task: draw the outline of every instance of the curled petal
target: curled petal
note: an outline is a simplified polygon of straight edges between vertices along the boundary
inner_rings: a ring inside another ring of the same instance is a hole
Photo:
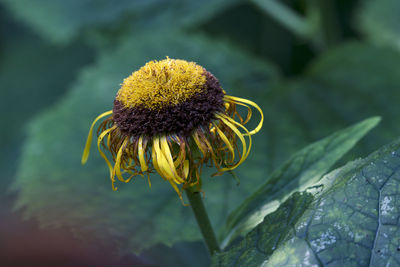
[[[248,130],[244,126],[239,123],[238,123],[229,117],[223,114],[216,114],[217,119],[218,118],[232,130],[239,138],[242,143],[242,147],[243,151],[242,155],[239,161],[234,165],[229,167],[223,168],[222,167],[219,171],[223,172],[224,171],[232,170],[239,166],[247,157],[248,156],[251,149],[252,142],[251,137]],[[235,125],[239,126],[241,128],[245,131],[248,136],[249,140],[249,144],[247,148],[247,146],[244,136],[238,129]]]
[[[259,123],[256,127],[256,128],[251,131],[250,131],[247,133],[246,134],[252,135],[258,132],[259,132],[262,127],[264,119],[264,117],[263,113],[261,109],[257,104],[252,101],[245,99],[237,97],[225,95],[224,98],[226,101],[230,101],[240,105],[247,106],[245,104],[246,104],[250,105],[257,109],[259,111],[261,118]],[[246,103],[244,104],[242,103]]]

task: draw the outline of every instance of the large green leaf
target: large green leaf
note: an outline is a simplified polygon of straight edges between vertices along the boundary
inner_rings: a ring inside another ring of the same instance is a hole
[[[79,34],[87,29],[96,27],[111,28],[122,23],[124,27],[132,27],[136,30],[147,27],[152,30],[152,27],[174,27],[191,25],[205,20],[229,6],[236,4],[239,0],[217,0],[198,1],[192,0],[188,1],[172,0],[174,1],[151,0],[121,0],[117,1],[99,0],[71,0],[67,1],[59,0],[21,0],[17,1],[11,0],[1,0],[15,15],[23,20],[46,38],[52,41],[63,43],[69,42]]]
[[[302,193],[296,193],[290,198],[275,212],[265,217],[263,222],[250,232],[242,242],[233,246],[228,250],[214,257],[213,266],[366,266],[400,266],[399,244],[400,240],[400,139],[392,144],[386,146],[364,159],[352,162],[326,176],[312,188]]]
[[[64,93],[83,65],[89,63],[92,59],[92,53],[87,47],[77,44],[63,48],[54,47],[41,41],[36,37],[29,35],[24,35],[4,43],[2,48],[2,57],[0,63],[0,85],[2,89],[0,92],[1,106],[1,110],[4,115],[3,123],[7,126],[7,131],[1,131],[0,135],[1,139],[0,144],[6,145],[12,139],[17,137],[21,138],[23,130],[22,126],[29,121],[32,114],[52,103]],[[51,73],[51,75],[42,75],[46,73]],[[27,42],[30,46],[25,46]]]
[[[266,134],[267,158],[263,164],[271,170],[283,163],[295,151],[322,137],[356,122],[372,116],[379,116],[383,118],[379,128],[360,142],[357,150],[350,154],[349,158],[370,153],[378,146],[382,146],[395,138],[400,131],[400,124],[392,122],[397,119],[400,108],[396,103],[400,103],[400,55],[397,51],[357,42],[348,42],[328,51],[309,64],[305,75],[299,78],[288,80],[269,90],[266,95],[268,104],[263,107],[266,115]]]
[[[11,20],[7,15],[0,11],[0,33],[7,37],[2,40],[0,48],[0,107],[2,123],[2,130],[0,134],[0,182],[0,199],[3,199],[4,193],[11,182],[15,173],[17,164],[16,160],[19,155],[25,133],[25,126],[33,116],[36,113],[55,103],[65,92],[75,78],[80,69],[93,60],[93,52],[81,43],[75,43],[62,48],[53,46],[45,42],[25,28]]]
[[[270,80],[276,78],[277,73],[273,67],[245,55],[228,45],[211,41],[201,36],[190,36],[172,32],[153,32],[140,35],[140,43],[137,36],[129,37],[112,52],[106,51],[102,53],[97,63],[83,73],[73,88],[63,101],[33,121],[29,128],[29,136],[25,146],[15,187],[19,190],[18,207],[24,207],[27,215],[36,217],[42,224],[51,226],[64,225],[71,227],[81,236],[87,234],[96,235],[124,250],[137,252],[157,243],[172,244],[177,241],[188,241],[200,239],[200,234],[192,215],[190,208],[182,206],[176,194],[169,184],[156,175],[151,175],[152,186],[150,190],[146,181],[139,178],[135,179],[129,184],[121,184],[117,192],[112,191],[105,164],[96,153],[92,152],[91,157],[85,166],[80,166],[80,158],[89,126],[94,117],[100,113],[111,108],[116,93],[122,79],[151,59],[163,59],[167,55],[173,58],[182,58],[196,61],[215,74],[220,80],[227,93],[253,99],[267,89]],[[211,179],[203,179],[207,205],[215,226],[220,227],[224,221],[227,212],[240,202],[259,181],[255,180],[244,181],[242,186],[234,189],[235,180],[228,175]],[[260,146],[255,150],[260,156],[265,149],[260,141]],[[246,92],[246,96],[239,93]]]
[[[366,37],[376,43],[388,45],[400,49],[400,2],[396,0],[364,0],[360,1],[359,8],[355,18],[355,24],[358,30],[362,32]]]
[[[239,207],[230,214],[223,235],[225,239],[223,245],[227,245],[229,241],[240,235],[244,235],[262,221],[265,216],[273,211],[295,191],[302,191],[319,180],[333,165],[338,160],[347,152],[367,133],[381,120],[378,118],[371,118],[355,125],[337,132],[317,142],[310,145],[296,153],[278,169],[274,171],[263,185],[243,202]]]

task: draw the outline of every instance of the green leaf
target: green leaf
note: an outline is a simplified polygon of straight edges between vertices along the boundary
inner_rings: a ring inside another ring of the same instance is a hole
[[[64,93],[75,77],[79,69],[92,60],[92,55],[91,51],[81,44],[76,44],[62,48],[55,47],[43,42],[36,37],[26,34],[19,36],[9,37],[8,42],[5,42],[2,48],[2,57],[0,63],[0,97],[3,114],[8,113],[10,116],[4,116],[3,122],[7,127],[7,131],[2,131],[0,135],[0,144],[6,145],[14,138],[23,136],[23,125],[28,122],[33,113],[37,112],[52,103]],[[42,75],[45,73],[51,73],[51,75]],[[29,46],[25,45],[29,42]]]
[[[222,245],[223,247],[236,237],[245,234],[262,221],[265,216],[273,211],[295,191],[302,191],[312,184],[320,180],[322,176],[328,172],[331,167],[363,137],[380,122],[380,118],[370,118],[350,127],[337,132],[323,139],[308,146],[296,153],[287,161],[267,178],[265,183],[242,203],[240,206],[229,215],[223,235],[225,239]]]
[[[111,52],[107,50],[102,52],[97,63],[84,71],[75,85],[63,101],[33,121],[29,128],[29,136],[24,148],[15,187],[19,192],[17,207],[24,208],[26,216],[36,217],[44,226],[65,226],[73,228],[79,236],[96,235],[109,244],[113,244],[124,251],[133,251],[138,252],[155,244],[162,243],[170,246],[177,241],[188,241],[199,240],[201,236],[190,208],[182,206],[178,197],[170,185],[155,174],[151,176],[152,186],[150,190],[147,181],[138,177],[128,184],[119,184],[117,193],[112,191],[107,168],[94,147],[88,162],[85,166],[81,166],[80,159],[89,127],[92,121],[98,114],[112,108],[113,100],[122,80],[149,60],[162,59],[167,55],[173,58],[182,58],[196,61],[213,73],[219,78],[224,89],[230,94],[252,99],[260,94],[279,75],[274,67],[245,55],[241,51],[223,43],[213,42],[203,36],[192,36],[171,32],[152,32],[139,36],[131,36]],[[236,182],[229,175],[208,179],[207,175],[210,171],[205,170],[204,177],[205,200],[214,226],[220,227],[224,221],[226,212],[244,198],[258,181],[249,181],[248,185],[232,190]],[[243,195],[242,199],[236,196]]]
[[[400,18],[400,2],[396,0],[365,0],[360,2],[355,18],[355,24],[358,30],[366,36],[370,40],[378,44],[384,44],[400,49],[400,30],[399,26]]]
[[[392,144],[386,146],[364,159],[352,162],[343,167],[328,174],[314,187],[302,193],[295,193],[276,211],[266,216],[263,222],[250,232],[244,240],[213,258],[213,266],[325,266],[396,266],[400,264],[399,244],[400,240],[400,139]]]
[[[394,122],[398,118],[400,98],[400,54],[396,51],[359,42],[348,42],[328,51],[309,64],[306,74],[298,78],[287,80],[272,88],[266,94],[267,102],[263,108],[265,116],[265,136],[266,158],[263,162],[257,161],[258,165],[273,170],[287,160],[288,156],[309,144],[340,129],[369,117],[376,116],[382,117],[382,121],[379,127],[360,142],[356,149],[346,156],[348,160],[360,155],[370,154],[377,146],[382,146],[397,137],[400,130],[400,124]],[[249,173],[246,179],[253,179],[255,173]]]
[[[11,0],[1,0],[16,16],[24,21],[41,35],[51,41],[61,43],[66,43],[77,37],[81,33],[88,29],[97,27],[110,28],[113,26],[119,26],[123,23],[125,27],[134,27],[135,32],[144,28],[152,29],[163,27],[167,29],[172,27],[174,28],[192,25],[203,21],[229,6],[236,4],[239,0],[218,0],[194,1],[196,0],[185,1],[175,0],[166,2],[161,0],[120,0],[116,2],[105,0],[71,0],[67,1],[59,0],[21,0],[17,1]]]
[[[25,126],[35,114],[54,104],[65,92],[75,78],[80,69],[93,60],[93,52],[81,43],[75,43],[62,48],[53,46],[45,42],[12,20],[2,12],[0,18],[1,31],[8,37],[3,39],[0,48],[0,107],[2,118],[3,129],[0,133],[0,148],[2,152],[0,157],[0,198],[5,208],[9,203],[10,198],[5,193],[15,174],[18,159],[25,135]]]
[[[326,108],[320,111],[329,110],[339,120],[346,121],[355,119],[360,120],[366,117],[373,116],[381,116],[383,120],[379,128],[370,135],[365,141],[366,148],[363,152],[371,153],[377,145],[381,146],[396,138],[400,129],[400,125],[393,123],[397,118],[399,110],[397,104],[400,100],[399,81],[400,83],[400,54],[393,50],[357,42],[350,42],[333,50],[321,57],[310,66],[308,74],[315,83],[319,84],[320,88],[313,88],[312,98],[326,106]]]

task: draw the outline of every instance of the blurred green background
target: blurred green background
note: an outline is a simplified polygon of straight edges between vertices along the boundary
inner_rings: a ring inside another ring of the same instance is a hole
[[[86,166],[80,166],[80,157],[91,121],[98,114],[111,108],[114,97],[123,79],[150,60],[168,57],[195,61],[217,76],[228,94],[253,100],[264,109],[265,121],[263,129],[254,139],[255,146],[247,162],[235,171],[241,182],[239,187],[230,175],[208,179],[211,170],[205,170],[204,178],[207,206],[216,231],[224,224],[227,214],[260,185],[265,182],[267,175],[293,153],[308,144],[369,116],[378,115],[384,119],[379,127],[370,134],[341,162],[368,154],[399,135],[400,126],[397,122],[400,98],[400,3],[396,0],[251,0],[169,0],[125,0],[117,1],[95,0],[0,0],[0,98],[1,102],[0,217],[0,265],[8,266],[208,266],[209,260],[190,210],[182,205],[171,187],[154,174],[152,178],[153,187],[149,189],[145,180],[139,178],[128,184],[120,184],[118,193],[112,191],[105,165],[94,152]]]

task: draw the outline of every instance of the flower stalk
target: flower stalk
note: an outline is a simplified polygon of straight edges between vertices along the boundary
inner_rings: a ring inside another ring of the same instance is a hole
[[[220,251],[220,247],[209,219],[208,215],[203,202],[200,192],[193,187],[188,187],[185,191],[192,209],[206,245],[210,255]]]

